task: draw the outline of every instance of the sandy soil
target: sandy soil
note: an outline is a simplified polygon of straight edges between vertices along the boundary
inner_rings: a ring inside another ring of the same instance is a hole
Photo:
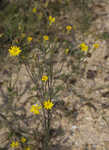
[[[98,15],[97,19],[93,21],[91,26],[89,30],[89,35],[84,37],[86,43],[90,45],[95,42],[99,43],[100,47],[94,51],[91,48],[90,51],[92,53],[91,57],[87,57],[84,61],[84,64],[86,64],[85,70],[83,75],[78,77],[75,85],[71,84],[67,86],[64,82],[66,88],[64,90],[61,94],[59,99],[62,99],[65,103],[63,109],[61,107],[57,106],[57,110],[53,119],[53,127],[60,130],[57,131],[59,135],[53,138],[51,142],[55,145],[50,150],[62,150],[66,149],[73,150],[108,150],[109,148],[109,90],[109,51],[108,49],[109,45],[108,39],[104,40],[99,39],[99,35],[104,32],[108,32],[109,22],[109,2],[106,1],[101,3],[101,7],[99,7],[97,2],[94,8],[94,13]],[[26,88],[27,92],[23,95],[18,104],[25,102],[30,95],[31,97],[31,92],[27,90],[32,86],[32,85],[30,80],[23,65],[19,73],[20,75],[20,80],[18,84],[24,89]],[[0,130],[0,147],[2,147],[7,143],[2,144],[4,140],[2,137],[6,132],[5,128]],[[1,71],[1,75],[0,83],[5,82],[8,75],[4,70]],[[3,100],[3,91],[0,95],[1,99],[0,104],[2,109],[4,105]],[[62,71],[68,73],[67,63]],[[26,106],[27,112],[30,107],[29,102]],[[81,35],[76,34],[77,37],[81,38]],[[74,77],[73,76],[68,79],[68,84],[69,80]],[[67,107],[66,113],[64,109],[62,110]],[[13,79],[16,75],[16,72],[14,77],[13,75]],[[90,78],[90,73],[92,74]],[[3,71],[5,74],[4,76]]]

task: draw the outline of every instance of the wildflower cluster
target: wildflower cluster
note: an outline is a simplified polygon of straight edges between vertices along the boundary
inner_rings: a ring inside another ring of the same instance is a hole
[[[18,141],[12,141],[12,143],[10,145],[11,148],[18,148],[20,144]],[[23,144],[28,140],[24,137],[21,138],[21,143],[23,143]],[[28,146],[24,148],[26,149],[24,150],[30,150],[30,147]]]
[[[88,51],[88,47],[85,43],[81,43],[80,45],[81,51],[86,52]],[[99,44],[98,43],[94,43],[93,46],[94,50],[95,49],[99,48]]]
[[[19,142],[17,141],[11,141],[13,142],[9,145],[13,148],[17,148],[19,146]]]
[[[38,114],[41,112],[39,110],[43,107],[39,106],[37,105],[39,104],[35,104],[31,106],[30,112],[31,112],[37,115]],[[49,100],[45,100],[43,103],[44,108],[48,110],[51,110],[54,104]]]
[[[66,59],[65,57],[71,53],[74,60],[76,60],[76,66],[80,66],[78,65],[77,60],[81,61],[82,52],[88,55],[87,52],[91,46],[84,43],[79,44],[78,46],[76,41],[74,35],[72,35],[76,29],[75,25],[69,23],[64,26],[62,25],[63,21],[58,24],[57,20],[59,14],[59,20],[64,17],[65,14],[63,8],[60,13],[54,13],[54,6],[53,11],[51,6],[55,4],[48,0],[39,5],[41,1],[35,1],[35,5],[33,7],[34,2],[26,4],[30,4],[33,6],[26,7],[20,11],[25,15],[20,20],[21,23],[18,23],[17,28],[19,34],[16,38],[12,33],[12,43],[16,43],[16,45],[22,45],[22,49],[18,46],[12,46],[8,49],[10,56],[20,56],[20,65],[25,65],[29,75],[35,84],[35,88],[31,89],[30,85],[30,90],[32,97],[38,98],[38,102],[36,102],[30,106],[29,110],[30,114],[33,114],[34,116],[28,120],[28,115],[26,116],[26,112],[24,108],[24,120],[24,133],[27,132],[26,126],[28,130],[28,124],[32,119],[36,119],[41,112],[42,118],[38,122],[37,126],[31,128],[33,132],[29,132],[26,140],[26,134],[23,134],[23,130],[19,130],[20,133],[22,131],[21,135],[19,135],[13,139],[16,139],[9,144],[11,148],[28,150],[36,148],[36,145],[39,141],[40,145],[39,144],[40,148],[45,149],[45,145],[47,150],[54,143],[52,143],[50,132],[52,128],[51,120],[53,115],[49,114],[54,112],[51,110],[54,109],[55,102],[51,100],[53,96],[56,100],[59,94],[58,92],[63,89],[63,85],[61,89],[60,82],[58,88],[58,83],[54,81],[57,80],[58,76],[62,74],[62,78],[66,80],[66,77],[70,75],[70,74],[64,76],[61,71],[64,66],[63,64]],[[55,64],[55,62],[58,51],[65,47],[64,52],[64,57],[59,57],[60,66],[57,68],[57,60]],[[24,55],[29,53],[29,48],[33,48],[35,44],[35,40],[36,42],[35,50],[32,51],[31,55]],[[20,98],[25,91],[21,93],[19,97],[19,87],[18,89],[18,94],[15,93],[13,96]],[[96,43],[92,45],[94,50],[98,48],[100,44]],[[76,73],[75,68],[75,61],[74,63],[74,67],[71,67],[71,71]],[[40,130],[36,130],[39,126],[39,122],[42,123]],[[31,10],[31,14],[33,18],[25,11],[29,9],[29,13]],[[61,2],[63,7],[65,2],[61,0],[57,0]],[[34,147],[34,140],[36,141],[37,138],[37,142]],[[70,67],[69,59],[68,61],[68,67]],[[23,23],[28,23],[28,27]],[[32,140],[33,142],[29,147],[29,142],[30,144]],[[68,37],[71,33],[71,39]],[[17,136],[16,134],[12,134],[12,136]],[[28,142],[29,137],[32,139]],[[60,6],[56,10],[60,10]],[[79,53],[77,53],[79,46]],[[30,36],[26,36],[26,32],[28,35]],[[3,36],[0,34],[0,38]],[[41,129],[41,135],[39,134]],[[13,40],[14,36],[16,39]],[[79,57],[75,57],[78,55],[79,54]],[[56,6],[58,4],[56,1]],[[56,33],[53,35],[54,31]],[[20,55],[21,51],[23,53]],[[44,144],[40,142],[45,142]],[[70,62],[72,63],[72,59]],[[43,131],[46,133],[42,133]],[[38,138],[36,137],[38,134]],[[62,68],[61,66],[62,61]],[[86,65],[82,66],[85,67]],[[18,139],[18,141],[15,140]],[[23,20],[24,17],[24,22]],[[12,30],[15,31],[17,30]],[[42,38],[41,36],[42,33]],[[16,91],[17,87],[15,90]],[[28,100],[27,103],[28,105]]]
[[[55,21],[55,17],[49,16],[49,25],[52,25]]]
[[[18,46],[12,46],[8,49],[10,56],[18,56],[22,51],[20,47]],[[46,35],[44,35],[43,38],[44,41],[48,41],[49,39],[50,38]],[[30,35],[27,39],[28,43],[30,43],[33,39]],[[23,33],[21,35],[22,38],[25,38],[26,35]]]

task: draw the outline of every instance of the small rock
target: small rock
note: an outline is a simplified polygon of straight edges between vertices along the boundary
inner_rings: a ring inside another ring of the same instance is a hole
[[[95,70],[88,70],[87,74],[87,78],[90,79],[94,79],[96,77],[97,73],[97,71]]]

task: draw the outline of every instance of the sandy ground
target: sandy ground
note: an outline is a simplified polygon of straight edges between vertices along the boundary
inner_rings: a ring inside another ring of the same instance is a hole
[[[109,3],[106,2],[101,3],[102,7],[98,7],[96,4],[96,8],[93,8],[96,14],[98,14],[98,18],[93,22],[89,30],[89,34],[86,38],[84,35],[85,42],[90,45],[95,42],[99,43],[100,47],[94,51],[90,49],[92,56],[91,57],[87,57],[84,61],[86,64],[85,70],[82,76],[79,76],[76,80],[78,81],[74,84],[76,85],[70,84],[67,87],[65,82],[65,89],[61,94],[59,99],[61,99],[64,101],[65,105],[63,109],[67,107],[66,113],[61,107],[57,106],[57,110],[53,118],[53,127],[56,129],[60,129],[60,135],[62,130],[62,135],[57,136],[52,139],[53,147],[51,147],[51,150],[62,150],[66,149],[73,150],[109,150],[109,93],[109,56],[109,52],[108,48],[109,46],[108,39],[104,40],[99,39],[99,34],[104,32],[108,32],[109,22]],[[23,90],[26,84],[30,88],[31,82],[23,65],[20,71],[20,79],[19,83]],[[3,142],[4,140],[3,136],[6,131],[5,128],[0,130],[0,147],[4,146]],[[28,96],[31,95],[31,92],[27,90],[19,102],[19,104],[26,101]],[[0,108],[4,109],[3,108],[3,91],[1,95],[0,93],[1,99]],[[65,66],[63,72],[69,73],[67,72],[71,71]],[[4,77],[0,81],[6,80],[7,76],[6,71]],[[28,104],[25,106],[27,110],[30,108],[30,104]],[[87,72],[92,73],[91,78]],[[3,76],[3,72],[1,70],[1,77]],[[105,12],[107,15],[100,15]],[[16,72],[15,75],[16,77]]]

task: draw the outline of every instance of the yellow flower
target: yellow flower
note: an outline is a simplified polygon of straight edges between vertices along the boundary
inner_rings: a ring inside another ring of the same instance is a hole
[[[81,50],[85,52],[89,51],[88,50],[88,46],[84,43],[81,43],[80,46]]]
[[[28,147],[24,150],[30,150],[30,147]]]
[[[47,81],[48,79],[48,77],[46,76],[42,76],[42,81]]]
[[[32,37],[28,37],[27,40],[29,43],[32,41]]]
[[[43,105],[44,103],[44,108],[47,109],[47,110],[52,108],[54,104],[49,100],[48,101],[44,101]]]
[[[69,49],[67,47],[65,50],[65,54],[68,54],[69,53]]]
[[[95,48],[99,48],[99,44],[98,43],[94,43],[96,44],[93,44],[94,49]]]
[[[43,35],[43,39],[46,41],[50,39],[49,38],[46,34],[44,37]]]
[[[18,141],[16,141],[15,144],[16,147],[20,146],[19,145]]]
[[[30,112],[31,112],[35,114],[39,114],[40,112],[39,111],[41,108],[42,107],[37,105],[39,104],[35,104],[31,106]]]
[[[55,22],[55,17],[49,16],[49,23],[50,25]]]
[[[36,7],[35,9],[34,7],[32,10],[33,13],[36,13],[37,11]]]
[[[11,141],[13,142],[9,145],[13,148],[15,148],[19,146],[19,145],[18,141]]]
[[[68,25],[67,27],[66,25],[66,30],[69,31],[71,31],[72,27],[73,26]]]
[[[49,21],[53,20],[52,19],[52,16],[49,16]]]
[[[20,47],[14,46],[10,46],[12,47],[8,49],[8,50],[10,54],[10,56],[17,56],[21,53],[22,49],[21,51]]]
[[[22,137],[21,140],[22,143],[25,143],[26,142],[26,138],[24,137]]]

